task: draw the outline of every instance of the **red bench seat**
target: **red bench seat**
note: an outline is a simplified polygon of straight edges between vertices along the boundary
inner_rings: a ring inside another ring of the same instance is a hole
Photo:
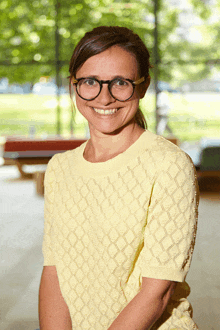
[[[10,137],[6,139],[4,146],[3,158],[7,164],[7,162],[15,164],[18,168],[22,176],[27,176],[27,174],[23,171],[22,166],[25,165],[47,164],[51,158],[54,154],[77,148],[79,146],[87,140],[85,139],[66,139],[62,138],[48,139],[43,140],[39,139],[13,138]]]

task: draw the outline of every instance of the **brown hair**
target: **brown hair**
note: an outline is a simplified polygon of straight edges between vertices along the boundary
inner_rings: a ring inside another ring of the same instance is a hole
[[[99,54],[102,52],[115,45],[117,45],[134,55],[137,61],[139,73],[140,77],[145,77],[145,81],[149,76],[149,70],[151,67],[149,60],[150,55],[148,50],[143,42],[138,35],[128,28],[116,26],[100,26],[85,34],[76,47],[71,58],[69,69],[70,74],[69,78],[69,82],[70,96],[71,94],[71,80],[76,77],[76,73],[79,68],[92,56]],[[141,110],[138,107],[135,117],[135,122],[141,127],[145,129],[147,128],[146,120]]]

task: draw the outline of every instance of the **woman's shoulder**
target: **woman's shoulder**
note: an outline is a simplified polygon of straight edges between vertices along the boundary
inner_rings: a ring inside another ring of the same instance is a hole
[[[51,169],[58,171],[60,170],[58,169],[65,169],[70,166],[71,163],[73,165],[79,155],[81,155],[83,150],[86,143],[85,141],[84,143],[77,147],[77,148],[63,152],[55,154],[50,160],[47,167],[48,170]]]
[[[176,165],[179,164],[178,166],[182,167],[187,165],[192,166],[193,164],[191,159],[189,155],[184,152],[180,147],[172,142],[168,139],[164,137],[148,131],[147,132],[146,136],[145,134],[146,142],[146,157],[152,161],[158,169],[159,168],[169,166],[171,163]]]

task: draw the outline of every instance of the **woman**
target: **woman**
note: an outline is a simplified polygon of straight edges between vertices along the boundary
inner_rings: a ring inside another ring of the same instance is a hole
[[[198,201],[197,186],[193,164],[188,156],[176,146],[165,139],[146,130],[146,122],[139,108],[139,100],[144,97],[150,82],[149,71],[149,52],[139,37],[127,28],[103,26],[95,29],[84,36],[75,49],[70,64],[70,83],[74,90],[78,109],[88,122],[91,138],[75,150],[55,155],[48,165],[45,180],[45,230],[43,246],[44,264],[40,288],[39,307],[41,330],[86,329],[94,330],[181,329],[198,329],[191,317],[191,307],[186,298],[190,292],[185,280],[191,261],[195,238]]]

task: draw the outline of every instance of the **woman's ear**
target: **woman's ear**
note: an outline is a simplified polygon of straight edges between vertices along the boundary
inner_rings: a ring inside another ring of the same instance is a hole
[[[141,99],[144,97],[147,90],[150,84],[151,77],[149,75],[145,80],[140,86],[139,92],[140,98]]]

